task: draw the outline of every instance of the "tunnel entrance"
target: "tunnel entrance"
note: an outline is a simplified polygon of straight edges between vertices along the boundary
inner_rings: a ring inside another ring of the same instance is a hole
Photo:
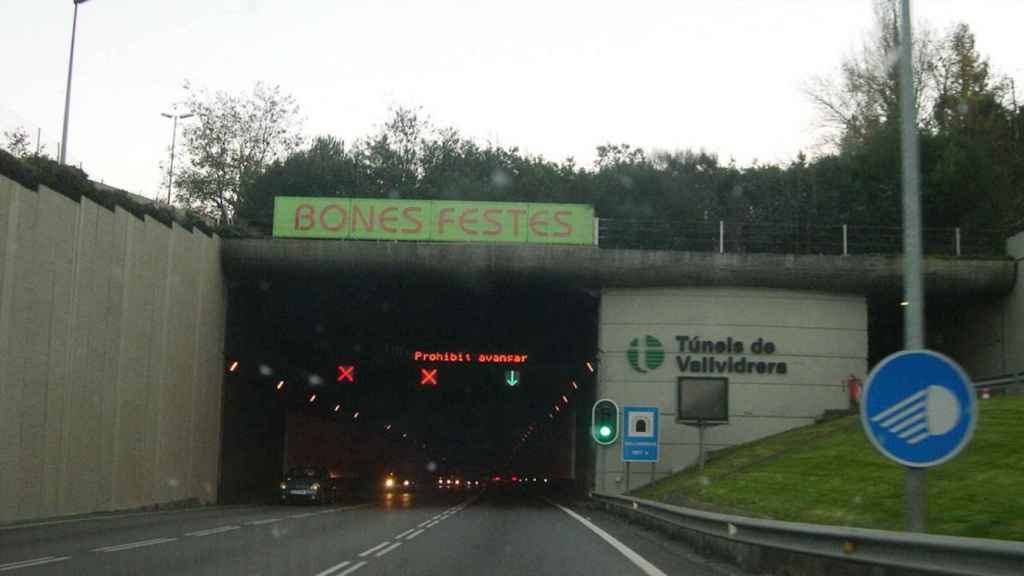
[[[384,475],[396,473],[424,484],[445,476],[483,478],[497,475],[548,478],[563,485],[581,483],[586,471],[586,428],[593,399],[599,293],[547,283],[487,280],[452,283],[434,280],[410,281],[408,276],[363,274],[341,278],[325,274],[235,274],[229,281],[226,345],[229,371],[226,377],[219,495],[223,504],[273,500],[284,471],[295,466],[325,467],[350,491],[370,493]]]

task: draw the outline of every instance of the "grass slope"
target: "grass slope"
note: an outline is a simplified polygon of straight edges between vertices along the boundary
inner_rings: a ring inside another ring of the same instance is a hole
[[[903,468],[879,455],[864,436],[858,418],[851,416],[782,433],[753,443],[716,452],[701,476],[695,470],[685,471],[634,491],[632,495],[679,505],[781,520],[898,530],[903,528]],[[929,507],[928,527],[931,533],[1024,541],[1024,397],[1005,397],[980,402],[980,420],[971,445],[954,459],[928,471]]]

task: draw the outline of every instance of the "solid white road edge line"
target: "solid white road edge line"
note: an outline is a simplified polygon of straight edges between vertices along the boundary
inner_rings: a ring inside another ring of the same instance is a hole
[[[648,576],[667,576],[665,573],[617,539],[582,516],[567,508],[551,500],[547,500],[549,504],[553,505],[581,523],[608,543],[644,572]]]
[[[157,538],[148,540],[141,541],[98,548],[90,551],[97,552],[116,552],[166,543],[176,541],[178,538]]]
[[[424,529],[420,529],[415,531],[406,537],[406,540],[411,540],[413,539],[424,532]]]
[[[202,506],[200,507],[172,510],[166,510],[147,512],[136,512],[86,517],[44,521],[0,526],[0,532],[38,527],[95,521],[102,521],[129,518],[144,517],[201,511],[224,510],[238,510],[255,509],[259,506]]]
[[[390,541],[385,541],[359,554],[360,557],[364,557],[390,544]]]
[[[332,576],[347,576],[352,573],[361,568],[368,563],[364,561],[362,561],[344,570]]]
[[[316,574],[316,576],[327,576],[333,572],[342,568],[343,568],[351,563],[348,561],[344,561],[327,569]]]
[[[386,554],[392,551],[403,544],[400,542],[396,542],[385,548],[379,551],[375,555],[375,557],[381,557]]]
[[[218,534],[238,529],[241,527],[233,524],[229,526],[225,526],[185,533],[184,536],[195,537],[200,537]]]
[[[41,558],[16,562],[0,565],[0,572],[8,571],[35,566],[68,560],[70,556],[59,557],[49,556]]]

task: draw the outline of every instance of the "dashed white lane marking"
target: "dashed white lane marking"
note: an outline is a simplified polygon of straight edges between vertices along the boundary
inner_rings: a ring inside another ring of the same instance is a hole
[[[236,525],[229,526],[225,526],[185,533],[185,536],[194,537],[200,537],[223,533],[239,529],[241,527]]]
[[[152,539],[117,545],[103,547],[91,550],[94,552],[116,552],[166,543],[176,541],[178,538],[155,538],[157,539]]]
[[[418,528],[422,528],[427,525],[430,524],[431,520],[427,520],[417,525]]]
[[[426,525],[426,528],[430,528],[433,527],[439,523],[439,521],[435,520],[436,521],[432,521]]]
[[[617,539],[599,527],[580,515],[569,509],[555,502],[548,500],[550,504],[558,508],[581,523],[605,541],[622,554],[648,576],[666,576],[665,573]]]
[[[348,568],[343,571],[333,575],[334,576],[347,576],[352,573],[361,568],[367,564],[364,560],[355,564]]]
[[[49,556],[40,558],[16,562],[4,564],[0,565],[0,572],[11,571],[24,568],[65,561],[71,557],[59,557]]]
[[[289,518],[295,519],[299,519],[318,515],[327,513],[327,511],[321,511],[317,512],[311,512],[299,514],[290,515]]]
[[[402,545],[402,542],[396,542],[381,550],[376,553],[374,557],[381,557],[386,554],[392,551]]]
[[[342,568],[343,568],[351,563],[348,561],[344,561],[327,569],[316,574],[316,576],[329,576],[333,572]]]
[[[359,554],[360,557],[364,557],[369,555],[376,551],[389,545],[390,543],[389,541],[385,541]]]
[[[395,540],[400,539],[404,537],[415,530],[415,528],[414,528],[403,532],[395,536]]]
[[[263,525],[280,521],[284,518],[271,518],[251,521],[246,523],[246,525],[251,526],[256,526]]]
[[[424,529],[420,529],[413,532],[406,537],[406,540],[411,540],[413,539],[424,532]]]

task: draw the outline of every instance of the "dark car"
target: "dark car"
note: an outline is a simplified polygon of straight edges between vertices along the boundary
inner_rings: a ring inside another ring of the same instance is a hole
[[[302,501],[320,504],[334,503],[336,494],[335,485],[326,468],[312,467],[297,467],[289,470],[279,488],[281,502]]]

